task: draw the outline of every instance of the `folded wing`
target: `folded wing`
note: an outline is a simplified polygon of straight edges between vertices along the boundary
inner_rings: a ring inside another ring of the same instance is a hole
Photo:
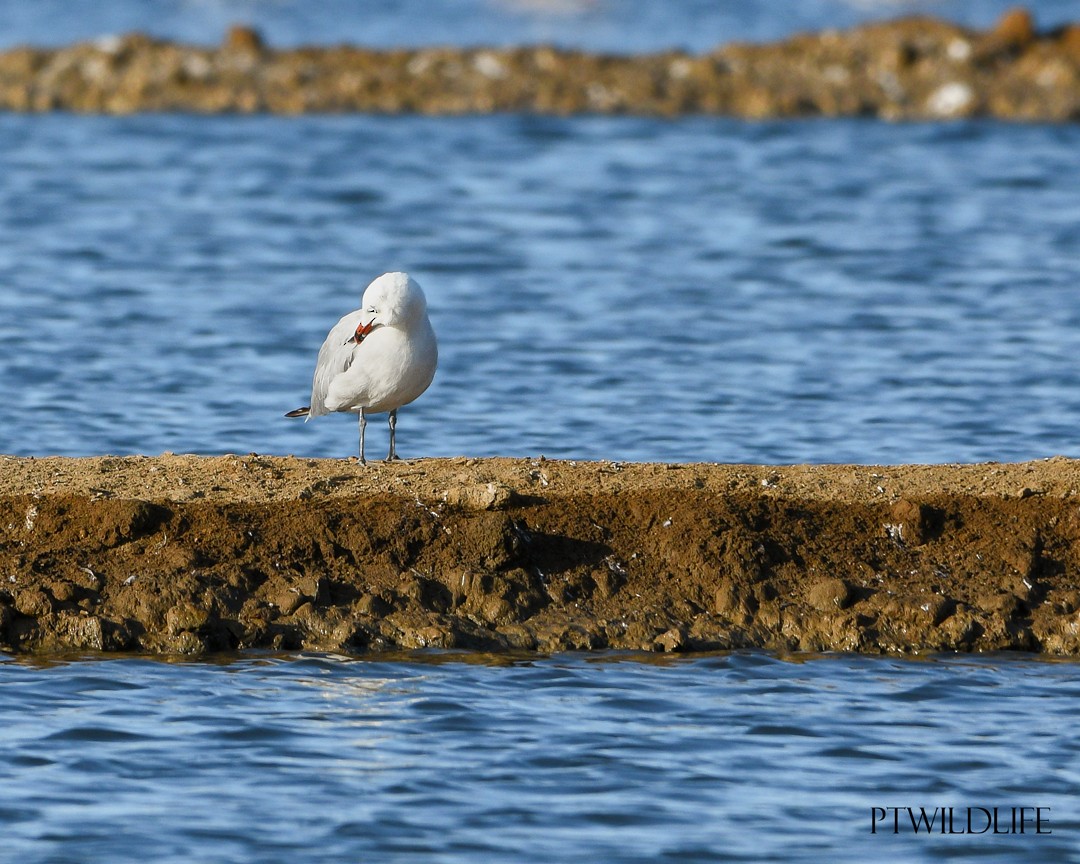
[[[333,379],[350,368],[357,345],[351,341],[357,328],[363,321],[364,313],[360,309],[343,316],[330,331],[320,349],[312,384],[311,404],[308,413],[309,418],[330,413],[326,406],[326,397]]]

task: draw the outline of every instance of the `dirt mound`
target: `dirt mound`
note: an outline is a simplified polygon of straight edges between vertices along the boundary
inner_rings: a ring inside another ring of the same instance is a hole
[[[731,44],[701,56],[675,51],[636,56],[598,55],[543,46],[512,48],[426,48],[382,51],[349,46],[273,50],[250,28],[235,27],[219,47],[201,47],[158,40],[139,33],[58,48],[19,47],[0,54],[0,110],[31,111],[67,110],[121,114],[140,111],[247,112],[348,112],[465,114],[497,112],[639,114],[669,116],[692,113],[721,114],[755,118],[803,116],[877,116],[892,119],[932,119],[989,116],[1014,119],[1067,121],[1080,119],[1080,23],[1039,32],[1030,14],[1014,9],[988,31],[975,31],[932,18],[916,17],[836,31],[800,35],[768,45]]]
[[[434,460],[360,466],[353,460],[312,460],[256,456],[27,459],[0,457],[0,647],[13,651],[84,649],[185,653],[254,648],[363,651],[432,646],[497,650],[634,649],[676,651],[758,646],[784,650],[891,652],[1018,650],[1080,655],[1080,463],[1060,458],[1018,465],[785,467],[579,463],[538,459]]]

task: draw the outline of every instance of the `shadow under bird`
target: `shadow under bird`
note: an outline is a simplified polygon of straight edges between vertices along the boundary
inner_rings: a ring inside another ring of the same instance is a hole
[[[365,288],[360,308],[342,317],[329,332],[320,350],[313,379],[310,405],[288,412],[285,416],[311,418],[335,412],[356,412],[359,416],[359,460],[365,464],[365,431],[367,415],[388,412],[390,434],[387,461],[398,459],[395,446],[397,409],[415,400],[429,387],[436,371],[438,355],[436,338],[428,316],[426,298],[419,284],[405,272],[393,272],[380,275]]]

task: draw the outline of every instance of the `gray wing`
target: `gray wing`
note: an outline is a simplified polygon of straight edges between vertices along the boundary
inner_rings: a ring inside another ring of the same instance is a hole
[[[356,345],[350,341],[363,319],[363,310],[356,310],[341,318],[330,331],[320,349],[313,380],[309,417],[320,416],[330,413],[325,406],[325,400],[332,380],[349,368],[352,362]]]

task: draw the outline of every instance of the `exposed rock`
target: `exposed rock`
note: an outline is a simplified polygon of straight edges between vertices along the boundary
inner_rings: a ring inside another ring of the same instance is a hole
[[[253,28],[241,25],[234,25],[227,32],[223,47],[227,51],[254,53],[260,52],[265,48],[261,35]]]
[[[57,48],[19,47],[0,53],[0,110],[29,111],[66,110],[122,114],[139,111],[318,113],[347,112],[454,114],[502,112],[640,114],[662,116],[695,113],[736,115],[748,118],[857,115],[899,119],[942,119],[985,116],[1030,120],[1073,121],[1080,119],[1080,23],[1041,33],[1028,10],[1014,8],[987,31],[976,31],[932,18],[914,17],[815,34],[800,34],[772,44],[729,44],[702,56],[673,51],[633,56],[599,55],[550,47],[373,49],[351,46],[271,49],[253,28],[232,26],[220,46],[202,47],[156,40],[136,33]]]
[[[678,627],[674,627],[654,639],[654,643],[658,648],[668,653],[678,651],[684,648],[686,640],[686,634],[682,628]]]
[[[1080,463],[1060,458],[1021,465],[915,466],[686,466],[580,463],[544,460],[540,488],[534,459],[428,460],[364,468],[348,461],[263,457],[154,457],[0,460],[0,648],[13,651],[94,650],[194,654],[250,648],[368,652],[422,647],[543,651],[617,649],[668,651],[762,647],[781,650],[893,652],[1021,650],[1080,656]],[[446,503],[447,488],[488,490],[542,488],[544,497],[510,496],[495,510]]]
[[[991,31],[991,35],[1010,48],[1024,49],[1036,40],[1036,34],[1034,20],[1029,10],[1022,7],[1017,7],[1005,12]]]
[[[449,488],[446,494],[446,504],[479,510],[492,510],[505,508],[511,501],[514,495],[513,490],[501,484],[490,482],[487,483],[470,485],[456,485]]]
[[[807,599],[811,606],[819,611],[828,611],[832,609],[845,609],[853,602],[854,596],[852,589],[843,579],[826,579],[814,585],[807,593]]]

